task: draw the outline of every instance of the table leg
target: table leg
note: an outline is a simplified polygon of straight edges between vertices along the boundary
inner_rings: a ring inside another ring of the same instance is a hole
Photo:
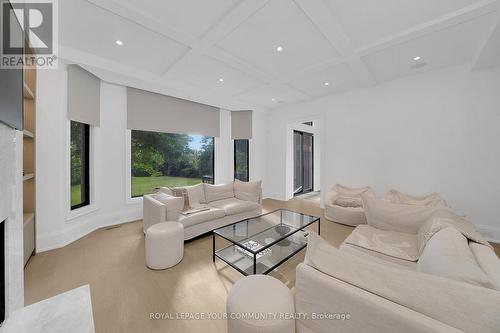
[[[320,230],[321,232],[320,227],[320,221],[322,220],[318,220],[318,235],[320,235]]]
[[[253,274],[255,275],[256,273],[256,260],[257,254],[256,254],[252,257],[254,257]]]
[[[215,234],[212,234],[213,238],[212,242],[213,248],[213,262],[215,262]]]

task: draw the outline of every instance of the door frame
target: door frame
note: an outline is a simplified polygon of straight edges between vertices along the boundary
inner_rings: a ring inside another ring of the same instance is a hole
[[[315,171],[314,165],[315,137],[314,133],[309,132],[295,129],[293,131],[293,136],[295,136],[295,133],[299,133],[301,135],[302,161],[302,170],[301,175],[302,191],[298,192],[293,191],[293,197],[299,196],[304,194],[309,193],[314,191],[314,169]],[[311,169],[312,174],[311,181],[311,185],[309,190],[304,191],[304,181],[305,177],[304,170],[304,162],[305,158],[304,149],[304,135],[310,136],[312,141],[311,150],[311,162],[312,160]],[[295,175],[295,156],[293,156],[294,165],[293,168],[294,168],[293,172]],[[295,145],[292,153],[295,154]],[[295,144],[293,141],[293,145]]]

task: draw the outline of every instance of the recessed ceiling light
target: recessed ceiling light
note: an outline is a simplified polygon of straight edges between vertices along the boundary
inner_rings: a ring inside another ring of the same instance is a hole
[[[272,102],[276,102],[276,99],[274,98],[271,99]]]
[[[219,78],[219,82],[223,82],[225,80],[223,78]]]
[[[281,46],[279,46],[275,49],[279,52],[281,52],[283,49],[283,47]]]
[[[120,40],[116,40],[115,44],[116,43],[118,45],[122,46],[123,44],[124,43]]]
[[[419,56],[417,56],[412,59],[415,61],[421,60],[421,57]]]
[[[326,86],[329,86],[329,82],[324,82],[325,87]]]

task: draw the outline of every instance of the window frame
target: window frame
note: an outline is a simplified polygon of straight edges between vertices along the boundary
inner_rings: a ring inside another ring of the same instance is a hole
[[[236,172],[237,166],[236,155],[237,157],[236,151],[237,141],[245,141],[246,143],[246,153],[247,151],[246,168],[247,173],[246,176],[246,181],[250,181],[250,140],[248,139],[234,139],[233,142],[233,179],[236,180],[236,179],[241,180],[237,178],[236,177],[237,173]]]
[[[82,123],[75,121],[70,121],[70,151],[69,155],[70,171],[70,189],[70,211],[75,211],[75,210],[83,207],[90,206],[91,202],[90,175],[91,162],[90,149],[90,135],[91,129],[89,124]],[[82,165],[82,169],[81,176],[82,174],[81,190],[84,194],[84,200],[80,203],[76,205],[71,205],[71,139],[71,123],[74,122],[83,125],[82,136],[82,153],[81,157]]]

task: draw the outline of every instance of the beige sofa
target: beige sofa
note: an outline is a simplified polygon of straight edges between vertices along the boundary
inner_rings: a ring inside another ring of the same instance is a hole
[[[326,321],[298,320],[297,327],[298,332],[347,332],[370,331],[397,332],[498,332],[500,325],[500,261],[490,246],[476,231],[472,223],[445,207],[435,206],[404,205],[362,196],[368,225],[359,225],[337,250],[315,234],[310,235],[305,262],[297,267],[296,288],[296,313],[333,312],[348,313],[351,319]]]
[[[491,332],[500,332],[500,261],[489,245],[475,230],[472,223],[447,208],[400,205],[381,200],[363,198],[368,225],[359,225],[338,249],[332,246],[312,231],[309,235],[305,261],[296,268],[295,300],[296,326],[296,332]]]
[[[166,221],[178,221],[184,225],[184,239],[188,240],[208,232],[212,230],[244,219],[261,215],[262,211],[262,195],[261,182],[242,182],[237,180],[233,182],[219,185],[201,184],[177,188],[177,190],[186,190],[187,198],[173,196],[171,188],[160,188],[159,193],[145,195],[143,199],[143,231],[145,232],[151,225]],[[194,213],[186,214],[190,211],[195,211],[200,209],[205,209]],[[185,206],[185,201],[189,201],[189,206]]]

